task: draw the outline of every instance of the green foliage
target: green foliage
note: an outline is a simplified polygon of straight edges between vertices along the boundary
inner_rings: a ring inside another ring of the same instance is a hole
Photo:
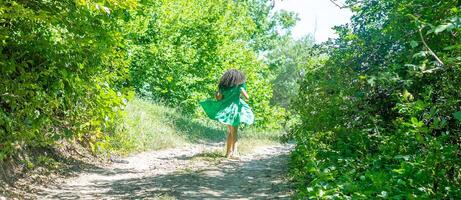
[[[267,0],[246,0],[239,3],[243,5],[248,8],[248,13],[254,23],[255,27],[251,34],[250,47],[255,51],[259,53],[270,52],[277,48],[278,44],[281,40],[285,40],[289,38],[291,32],[291,28],[295,25],[298,19],[295,13],[283,10],[277,11],[273,11],[275,1]]]
[[[124,154],[149,150],[155,150],[175,147],[179,147],[191,144],[218,142],[224,141],[226,137],[226,128],[217,123],[202,119],[184,115],[177,109],[147,100],[136,98],[129,102],[126,108],[126,114],[119,122],[116,131],[108,140],[111,151]],[[240,129],[238,133],[239,137],[239,153],[246,153],[250,152],[257,146],[279,142],[281,136],[280,132],[274,131],[258,131],[246,128],[247,129]]]
[[[144,18],[146,21],[133,36],[130,51],[132,55],[131,73],[136,90],[140,95],[178,107],[185,113],[199,113],[198,101],[212,97],[217,88],[220,76],[228,69],[235,68],[242,70],[247,76],[248,89],[251,96],[250,104],[256,115],[256,125],[260,127],[278,127],[277,121],[283,116],[283,109],[277,108],[270,105],[271,93],[270,71],[264,63],[258,59],[257,50],[249,47],[256,44],[256,33],[276,36],[275,27],[261,28],[256,19],[261,20],[268,18],[270,9],[266,5],[267,1],[260,1],[263,10],[268,12],[252,15],[253,4],[228,1],[207,1],[203,0],[185,1],[161,1],[141,13],[134,13],[132,17],[137,18]],[[289,14],[285,14],[283,19],[288,23]]]
[[[297,198],[348,199],[372,199],[376,198],[407,199],[455,199],[461,195],[461,174],[460,111],[461,105],[459,89],[461,85],[460,66],[460,4],[456,1],[416,0],[362,1],[350,0],[349,3],[355,13],[350,24],[336,28],[340,38],[324,44],[328,59],[318,64],[306,66],[307,72],[300,84],[299,95],[292,105],[301,117],[301,122],[293,129],[293,136],[297,142],[297,147],[292,156],[292,172],[296,180],[298,191]]]
[[[289,105],[292,99],[297,96],[299,86],[298,81],[302,74],[305,66],[310,65],[317,60],[318,54],[316,49],[314,49],[314,42],[312,37],[307,36],[297,41],[290,38],[286,38],[279,41],[274,49],[267,54],[267,62],[271,70],[275,77],[273,80],[273,95],[271,101],[273,104],[282,106],[286,109],[289,109]]]
[[[124,98],[128,92],[123,86],[126,82],[128,71],[124,41],[119,26],[119,15],[133,3],[129,1],[107,1],[103,4],[80,0],[46,1],[21,1],[7,0],[0,2],[0,160],[27,146],[37,147],[50,145],[62,138],[74,138],[92,145],[103,137],[103,132],[110,130],[114,121],[120,114]]]
[[[174,109],[151,103],[150,101],[143,100],[135,98],[135,99],[129,102],[126,108],[126,115],[120,121],[114,135],[109,140],[110,146],[117,152],[124,154],[149,150],[153,150],[176,147],[186,144],[187,135],[183,133],[176,125],[172,119],[180,116]]]
[[[288,30],[296,21],[293,13],[283,12],[271,14],[270,0],[246,1],[207,1],[203,0],[183,1],[176,0],[144,1],[132,0],[126,1],[112,0],[104,1],[78,0],[48,1],[44,0],[32,1],[8,0],[0,2],[0,161],[27,146],[37,147],[54,145],[57,140],[72,139],[85,144],[95,152],[104,152],[109,149],[114,137],[119,137],[113,128],[123,114],[127,99],[133,95],[130,87],[134,86],[139,95],[173,106],[186,113],[199,115],[198,101],[212,97],[221,74],[230,67],[243,70],[248,76],[248,89],[252,97],[250,103],[255,112],[257,126],[277,128],[285,110],[269,105],[272,87],[270,78],[272,72],[259,57],[261,52],[270,48],[272,43],[281,37],[277,30]]]

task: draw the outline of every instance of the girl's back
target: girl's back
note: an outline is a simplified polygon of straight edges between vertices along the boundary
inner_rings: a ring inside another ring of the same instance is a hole
[[[227,125],[228,129],[228,133],[226,157],[231,157],[235,150],[235,144],[237,140],[237,131],[238,127],[242,122],[249,125],[254,122],[254,116],[252,110],[246,102],[240,98],[241,94],[247,99],[249,98],[246,91],[245,76],[239,70],[231,69],[226,72],[221,78],[221,80],[218,86],[218,91],[216,95],[216,99],[208,99],[199,103],[207,115],[212,119]]]

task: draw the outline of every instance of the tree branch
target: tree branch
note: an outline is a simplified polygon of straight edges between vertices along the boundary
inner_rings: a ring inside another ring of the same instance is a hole
[[[342,5],[340,5],[340,4],[335,1],[337,0],[330,0],[330,2],[334,4],[336,6],[341,9],[348,8],[348,6]]]
[[[428,45],[426,42],[422,33],[422,28],[419,29],[419,34],[423,44],[428,50],[430,53],[439,63],[440,64],[443,66],[444,66],[444,64],[440,58],[436,55]]]
[[[335,2],[338,0],[328,0],[336,6],[341,9],[350,8],[356,5],[365,2],[363,1],[358,1],[353,4],[348,5],[344,4],[342,4]]]

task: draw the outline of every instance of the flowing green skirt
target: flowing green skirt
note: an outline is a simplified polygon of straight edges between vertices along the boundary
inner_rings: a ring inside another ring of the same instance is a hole
[[[237,102],[219,101],[209,99],[204,101],[200,102],[200,104],[209,118],[220,122],[227,125],[237,126],[242,123],[249,125],[253,124],[254,120],[254,116],[252,110],[246,102],[241,99]]]

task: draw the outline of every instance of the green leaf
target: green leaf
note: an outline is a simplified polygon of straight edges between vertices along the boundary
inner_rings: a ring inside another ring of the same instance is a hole
[[[456,44],[458,45],[452,45],[444,48],[444,50],[450,51],[449,50],[461,49],[461,44]]]
[[[421,51],[413,55],[413,58],[420,58],[425,57],[429,54],[428,53],[427,51]]]
[[[372,76],[367,80],[367,83],[372,86],[376,85],[375,84],[376,77]]]
[[[422,135],[419,133],[415,133],[416,140],[420,143],[424,143],[424,139]]]
[[[450,29],[454,26],[453,25],[452,23],[447,23],[449,24],[443,24],[438,26],[434,29],[434,33],[437,34],[446,30],[446,29]]]
[[[412,40],[410,43],[410,46],[413,48],[417,47],[419,44],[417,41]]]
[[[460,111],[453,113],[454,118],[459,122],[461,122],[461,111]]]
[[[67,129],[66,130],[65,128],[64,133],[65,138],[69,139],[70,138],[74,135],[73,134],[71,130]]]
[[[53,134],[51,138],[53,141],[57,141],[61,139],[61,136],[58,134]]]

